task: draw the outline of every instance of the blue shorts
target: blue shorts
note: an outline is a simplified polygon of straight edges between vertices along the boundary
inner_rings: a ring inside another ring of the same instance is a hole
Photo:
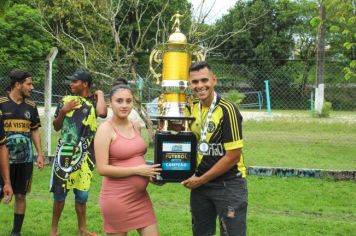
[[[73,191],[75,195],[75,201],[78,203],[85,204],[87,202],[88,198],[88,191],[82,191],[77,189],[73,189]],[[65,201],[65,199],[69,191],[68,189],[67,191],[61,194],[58,194],[54,193],[53,195],[54,201],[59,202]]]

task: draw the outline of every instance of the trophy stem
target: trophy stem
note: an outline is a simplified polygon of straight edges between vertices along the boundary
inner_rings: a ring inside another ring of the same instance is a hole
[[[186,120],[184,122],[184,132],[189,132],[190,131],[189,128],[189,122],[190,121]]]
[[[164,123],[162,129],[163,132],[168,132],[168,127],[169,123],[168,125],[168,120],[164,119]]]

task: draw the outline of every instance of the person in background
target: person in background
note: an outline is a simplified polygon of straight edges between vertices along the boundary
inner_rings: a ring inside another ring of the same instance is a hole
[[[37,165],[41,170],[44,166],[44,162],[42,154],[39,126],[41,126],[38,112],[36,104],[29,99],[32,93],[33,88],[32,76],[29,72],[20,70],[14,70],[10,72],[10,85],[8,89],[8,96],[0,98],[0,109],[4,124],[4,128],[7,141],[6,145],[8,152],[10,167],[10,175],[11,183],[15,197],[14,210],[14,220],[11,235],[16,236],[21,235],[21,230],[25,216],[26,206],[26,194],[30,192],[32,179],[34,161],[36,156],[33,151],[32,144],[34,144],[37,154]]]
[[[82,236],[97,235],[87,230],[86,221],[86,203],[88,199],[88,193],[95,164],[93,140],[97,127],[97,116],[105,118],[107,114],[107,109],[103,92],[97,89],[92,95],[90,91],[92,83],[92,78],[90,74],[84,70],[78,69],[70,76],[65,77],[70,81],[70,89],[74,96],[65,96],[59,104],[56,110],[53,125],[56,131],[61,131],[53,164],[50,188],[54,198],[52,220],[50,235],[58,235],[58,223],[65,204],[66,195],[71,188],[75,195],[75,208],[77,216],[78,226],[78,235]]]
[[[216,227],[216,219],[219,215],[220,229],[220,234],[225,236],[230,235],[246,235],[246,217],[248,201],[248,195],[246,179],[246,169],[241,150],[243,146],[242,127],[242,117],[236,106],[215,91],[215,87],[217,83],[217,79],[210,66],[207,62],[202,61],[192,64],[189,70],[189,80],[191,89],[197,98],[193,103],[191,114],[195,119],[191,125],[191,129],[196,136],[198,141],[197,150],[197,167],[194,175],[186,180],[182,181],[182,185],[191,190],[190,202],[192,217],[192,228],[194,236],[202,236],[215,235]]]
[[[150,178],[160,173],[161,169],[158,164],[152,165],[145,164],[144,156],[147,150],[147,146],[140,134],[141,129],[140,125],[129,120],[128,117],[133,108],[133,93],[125,79],[117,79],[110,93],[110,102],[113,112],[113,116],[99,127],[95,137],[95,153],[97,164],[97,170],[100,175],[104,176],[100,196],[100,205],[102,212],[104,227],[104,231],[109,235],[126,236],[128,231],[137,230],[141,236],[155,236],[159,235],[156,219],[150,198],[146,189]]]
[[[4,203],[8,204],[11,200],[13,196],[13,191],[11,186],[9,165],[7,152],[5,144],[6,142],[6,138],[4,129],[3,124],[2,116],[2,112],[0,110],[0,177],[0,203],[3,198]]]

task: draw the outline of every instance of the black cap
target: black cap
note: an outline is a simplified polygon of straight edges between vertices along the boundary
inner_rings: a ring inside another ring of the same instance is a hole
[[[66,79],[71,80],[80,80],[86,82],[88,82],[90,85],[92,82],[92,78],[90,74],[82,69],[77,69],[72,75],[68,76],[66,76]]]

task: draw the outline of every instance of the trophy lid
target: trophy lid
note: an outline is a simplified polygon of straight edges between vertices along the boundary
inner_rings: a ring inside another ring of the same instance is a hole
[[[176,30],[176,31],[169,36],[168,43],[174,43],[185,44],[187,43],[187,39],[185,35],[182,33],[180,31],[177,27]]]

